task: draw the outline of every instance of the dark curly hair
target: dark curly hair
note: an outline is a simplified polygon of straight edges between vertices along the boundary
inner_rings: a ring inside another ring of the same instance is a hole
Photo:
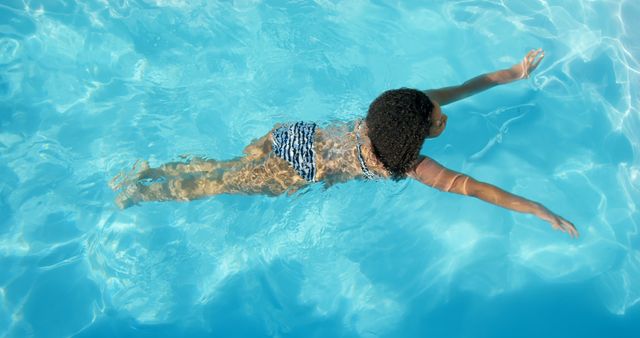
[[[401,88],[386,91],[376,98],[370,105],[366,119],[366,123],[368,130],[368,135],[372,143],[374,153],[395,181],[406,177],[406,173],[415,163],[418,158],[420,150],[431,126],[430,115],[434,105],[426,94],[416,89]]]

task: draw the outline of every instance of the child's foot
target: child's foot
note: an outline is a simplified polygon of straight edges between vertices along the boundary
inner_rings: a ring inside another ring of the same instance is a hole
[[[138,160],[134,164],[128,173],[122,172],[114,177],[109,184],[113,191],[119,191],[119,193],[115,200],[116,205],[122,210],[137,204],[140,200],[139,184],[149,184],[149,174],[151,170],[148,161]]]
[[[140,200],[137,184],[133,184],[128,186],[119,193],[115,200],[116,205],[121,209],[125,209],[138,204]]]
[[[135,205],[135,204],[131,198],[122,194],[121,194],[116,197],[115,202],[119,209],[125,209]]]
[[[150,167],[148,161],[143,160],[139,160],[134,163],[131,170],[127,173],[123,172],[118,173],[110,182],[109,185],[113,191],[117,191],[136,183],[140,180],[147,177],[150,171]]]

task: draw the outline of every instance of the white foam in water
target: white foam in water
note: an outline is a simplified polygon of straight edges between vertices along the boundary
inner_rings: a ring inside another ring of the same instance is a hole
[[[466,297],[481,299],[470,308],[484,309],[482,303],[526,293],[530,288],[589,285],[583,304],[619,316],[621,322],[640,303],[640,254],[638,250],[638,202],[640,198],[640,75],[638,29],[639,6],[633,1],[452,1],[426,4],[417,1],[391,5],[365,1],[320,1],[292,6],[256,1],[222,3],[158,0],[142,4],[124,1],[9,4],[0,6],[0,272],[0,337],[102,335],[105,327],[129,328],[131,318],[143,333],[150,327],[216,335],[235,326],[246,336],[381,336],[430,331],[418,322]],[[155,166],[186,154],[228,159],[239,155],[245,144],[269,131],[274,123],[299,120],[332,121],[363,117],[370,101],[385,89],[404,86],[424,89],[456,84],[473,76],[515,63],[531,48],[544,47],[546,57],[532,77],[443,108],[449,116],[448,130],[439,138],[427,141],[422,151],[444,165],[540,202],[576,224],[582,236],[574,241],[532,216],[512,213],[473,199],[434,191],[415,182],[352,182],[327,189],[317,186],[290,196],[221,196],[201,201],[154,203],[117,211],[107,181],[139,159],[147,159]]]

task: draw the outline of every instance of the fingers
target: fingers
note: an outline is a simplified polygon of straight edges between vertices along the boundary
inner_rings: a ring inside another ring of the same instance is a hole
[[[531,65],[535,62],[538,55],[543,55],[544,53],[541,48],[537,50],[532,50],[528,53],[527,54],[524,59],[524,63],[527,65]]]
[[[566,233],[567,233],[567,229],[566,229],[561,225],[560,221],[555,221],[552,226],[554,230],[560,231]]]
[[[562,224],[565,229],[567,229],[567,231],[573,238],[577,238],[579,237],[579,233],[573,224],[565,220],[562,220]]]
[[[544,57],[544,51],[540,48],[538,49],[532,49],[525,57],[523,61],[525,72],[527,76],[536,69]]]
[[[558,223],[554,224],[554,228],[568,234],[573,238],[578,238],[579,234],[577,230],[573,224],[565,220],[560,218],[558,221]]]
[[[529,59],[531,56],[535,51],[536,50],[532,49],[526,54],[525,59]]]
[[[511,81],[519,79],[529,78],[531,72],[532,72],[537,68],[541,61],[544,56],[544,51],[540,48],[536,49],[533,49],[528,52],[522,60],[521,62],[511,67],[511,70],[517,74]]]
[[[543,49],[538,49],[533,57],[531,65],[529,67],[529,72],[533,72],[538,66],[544,57],[544,51],[541,50]]]
[[[570,235],[573,238],[577,238],[579,237],[579,233],[575,227],[572,223],[562,218],[563,217],[556,216],[549,222],[552,224],[552,228],[555,230],[559,230]]]
[[[539,55],[540,55],[540,57],[532,63],[531,68],[532,72],[538,66],[544,57],[544,51],[541,51]]]

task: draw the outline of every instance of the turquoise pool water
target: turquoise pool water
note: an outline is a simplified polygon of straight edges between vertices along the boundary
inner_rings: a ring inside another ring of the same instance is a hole
[[[640,190],[640,118],[639,107],[640,7],[636,1],[411,1],[403,2],[345,1],[183,1],[179,0],[25,1],[4,0],[0,6],[0,337],[207,337],[636,337],[640,329],[640,237],[638,233]],[[546,58],[531,79],[493,90],[444,108],[449,115],[448,128],[440,138],[426,142],[422,152],[449,167],[539,201],[575,223],[583,236],[577,241],[552,230],[545,222],[470,199],[438,192],[414,182],[353,182],[329,188],[314,187],[290,197],[223,196],[187,203],[153,203],[121,211],[115,207],[109,179],[141,158],[157,165],[186,154],[224,159],[239,156],[245,144],[269,131],[275,122],[348,120],[364,116],[369,102],[384,90],[404,86],[425,89],[456,84],[481,73],[512,65],[533,47],[545,48]]]

